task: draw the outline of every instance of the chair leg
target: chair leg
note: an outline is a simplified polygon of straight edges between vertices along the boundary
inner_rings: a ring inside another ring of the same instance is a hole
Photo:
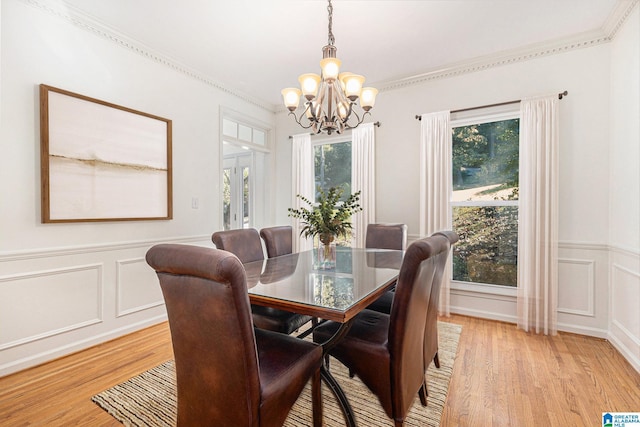
[[[433,360],[434,360],[435,367],[439,369],[440,368],[440,364],[439,359],[437,351],[436,353]]]
[[[427,398],[428,394],[427,387],[425,382],[423,382],[423,384],[419,390],[418,393],[422,406],[426,407],[427,405]]]
[[[403,427],[404,423],[404,422],[403,418],[402,420],[395,419],[394,421],[395,423],[395,427]]]
[[[320,368],[314,374],[312,378],[312,402],[313,424],[314,427],[322,427],[323,419],[323,414],[321,386],[321,379]]]

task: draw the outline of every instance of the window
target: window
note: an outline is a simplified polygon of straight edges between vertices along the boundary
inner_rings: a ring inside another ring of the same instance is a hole
[[[453,250],[453,280],[467,282],[508,286],[513,287],[517,285],[518,209],[519,174],[519,119],[514,113],[509,116],[468,123],[453,121],[452,178],[453,188],[451,206],[453,228],[461,238]]]
[[[332,187],[340,187],[344,189],[341,200],[345,200],[351,195],[352,147],[351,141],[343,141],[329,143],[325,142],[314,145],[314,172],[315,194],[317,200],[319,188],[325,191]],[[346,246],[350,246],[351,242],[351,233],[345,238],[341,237],[335,242],[339,245]]]
[[[314,179],[317,198],[319,188],[325,191],[332,187],[339,187],[344,188],[343,199],[346,199],[351,193],[351,168],[352,164],[351,159],[352,154],[351,149],[351,141],[342,141],[344,142],[328,143],[315,145],[314,150]]]

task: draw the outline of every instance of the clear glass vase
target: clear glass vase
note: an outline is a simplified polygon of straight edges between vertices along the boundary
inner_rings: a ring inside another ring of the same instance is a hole
[[[319,241],[317,249],[317,268],[324,270],[335,269],[336,265],[336,245],[335,240],[332,239],[330,242],[326,243]]]

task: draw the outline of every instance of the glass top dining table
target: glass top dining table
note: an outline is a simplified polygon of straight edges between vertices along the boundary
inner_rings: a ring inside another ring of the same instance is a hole
[[[244,264],[246,273],[249,297],[251,303],[311,316],[320,319],[337,321],[341,323],[340,327],[330,339],[321,344],[325,354],[347,334],[355,316],[395,284],[398,276],[404,252],[399,250],[364,249],[341,247],[336,249],[336,261],[335,268],[319,268],[323,265],[317,260],[317,249],[281,256]],[[356,421],[353,409],[340,385],[331,374],[326,364],[321,369],[321,377],[335,395],[344,415],[345,424],[350,427],[356,427]]]
[[[338,247],[336,251],[336,268],[322,269],[317,261],[315,249],[298,253],[290,254],[244,264],[247,277],[248,290],[251,303],[345,323],[394,285],[398,275],[404,251],[392,250]]]

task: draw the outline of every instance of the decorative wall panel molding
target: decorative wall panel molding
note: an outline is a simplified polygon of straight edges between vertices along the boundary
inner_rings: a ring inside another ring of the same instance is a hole
[[[632,270],[614,262],[611,267],[611,318],[613,324],[638,346],[640,346],[640,312],[638,309],[640,302],[640,272]],[[623,313],[622,317],[619,313]]]
[[[11,301],[11,304],[3,304],[3,308],[0,312],[0,351],[102,322],[103,318],[103,265],[99,263],[32,272],[0,277],[0,301]]]
[[[133,258],[135,259],[119,260],[116,264],[117,268],[116,291],[117,299],[115,316],[119,317],[146,310],[150,308],[159,306],[164,304],[164,302],[161,291],[155,271],[147,264],[145,258]]]
[[[596,286],[595,279],[595,260],[590,260],[558,258],[559,283],[558,290],[558,312],[583,316],[595,317],[595,290]]]

